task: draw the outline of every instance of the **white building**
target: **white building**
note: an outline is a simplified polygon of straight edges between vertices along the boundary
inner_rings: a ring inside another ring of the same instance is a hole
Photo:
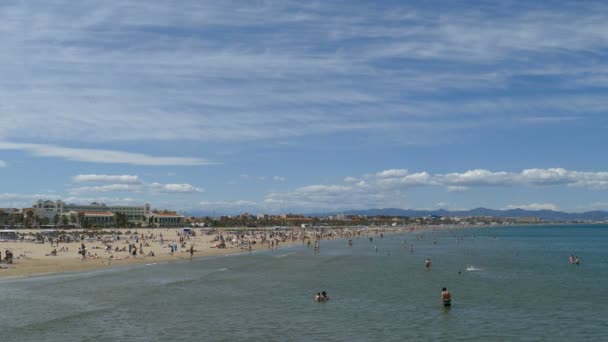
[[[36,215],[41,218],[46,217],[52,222],[56,215],[68,215],[68,212],[86,212],[90,213],[95,212],[109,212],[113,214],[123,214],[127,216],[129,222],[146,222],[152,213],[150,204],[146,204],[142,206],[109,206],[103,203],[97,203],[95,202],[88,205],[66,204],[62,201],[39,200],[32,207],[34,210]]]

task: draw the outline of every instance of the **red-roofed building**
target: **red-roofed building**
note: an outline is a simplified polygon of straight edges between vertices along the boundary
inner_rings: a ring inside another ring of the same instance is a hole
[[[181,226],[185,224],[185,216],[174,212],[152,212],[148,217],[149,226],[162,227],[177,227]]]
[[[78,212],[78,216],[82,216],[87,223],[93,226],[112,226],[115,222],[115,214],[107,211],[106,212],[88,211]]]

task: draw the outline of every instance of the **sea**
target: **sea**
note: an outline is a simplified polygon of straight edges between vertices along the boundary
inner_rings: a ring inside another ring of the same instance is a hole
[[[271,250],[227,256],[202,258],[189,261],[120,267],[95,271],[0,281],[0,340],[5,341],[608,341],[608,225],[547,225],[455,229],[403,233],[354,238],[352,248],[345,239],[322,241],[318,252],[303,244]],[[452,307],[444,308],[441,301],[441,288],[446,286],[452,295]],[[331,300],[319,303],[313,300],[314,294],[326,290]],[[581,257],[579,265],[569,263],[570,254]],[[431,260],[430,271],[424,268],[427,257]]]

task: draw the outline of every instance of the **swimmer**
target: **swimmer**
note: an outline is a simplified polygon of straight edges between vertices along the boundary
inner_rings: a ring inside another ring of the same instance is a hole
[[[430,258],[427,258],[425,262],[425,266],[427,271],[429,271],[431,266],[431,263]]]
[[[451,306],[451,295],[449,291],[448,292],[446,287],[443,287],[441,297],[442,295],[442,302],[445,308]]]
[[[330,299],[327,294],[326,291],[323,291],[321,294],[321,300],[324,301],[328,301]]]
[[[316,303],[317,302],[321,302],[323,300],[321,294],[322,293],[317,293],[314,299]]]

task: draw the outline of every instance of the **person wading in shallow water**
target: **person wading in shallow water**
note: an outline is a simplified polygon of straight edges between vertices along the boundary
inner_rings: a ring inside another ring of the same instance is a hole
[[[442,295],[442,302],[445,307],[447,307],[451,306],[451,295],[449,291],[448,292],[446,287],[443,287],[441,297]]]

